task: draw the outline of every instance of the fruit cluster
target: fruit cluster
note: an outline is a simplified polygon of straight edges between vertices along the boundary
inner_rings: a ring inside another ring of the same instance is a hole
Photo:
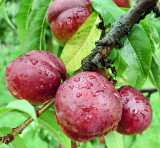
[[[113,85],[105,78],[105,74],[98,69],[97,72],[82,72],[71,77],[66,80],[66,70],[65,66],[59,58],[49,52],[43,51],[31,51],[18,57],[9,63],[6,69],[5,76],[6,84],[8,89],[15,98],[28,100],[32,105],[40,105],[52,98],[55,97],[55,114],[57,122],[64,133],[74,141],[87,141],[97,137],[100,137],[105,135],[112,131],[117,130],[119,133],[127,135],[139,134],[148,128],[152,120],[152,109],[149,101],[141,92],[130,86],[123,86],[117,91]],[[53,34],[63,45],[78,29],[85,21],[91,13],[91,5],[89,0],[83,0],[79,1],[75,0],[54,0],[54,1],[49,8],[47,14],[47,21],[51,26]],[[119,6],[130,7],[129,1],[120,0],[122,1],[112,0]],[[65,81],[60,85],[61,78]],[[96,73],[99,71],[101,74]]]
[[[75,75],[71,77],[66,80],[66,69],[64,65],[59,58],[52,54],[48,52],[42,51],[32,51],[20,56],[9,63],[6,69],[5,76],[7,87],[11,94],[18,99],[24,99],[28,100],[31,104],[35,105],[39,105],[50,99],[55,96],[55,113],[57,122],[64,133],[74,141],[87,141],[97,137],[103,136],[112,131],[117,129],[118,132],[124,134],[129,135],[141,133],[148,128],[151,123],[152,119],[152,111],[151,106],[148,99],[143,96],[141,92],[130,86],[123,86],[117,91],[113,85],[103,76],[95,72],[83,72]],[[60,85],[61,78],[65,81]]]

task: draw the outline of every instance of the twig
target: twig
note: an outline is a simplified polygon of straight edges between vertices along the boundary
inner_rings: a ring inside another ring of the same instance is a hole
[[[110,30],[104,38],[95,42],[96,46],[95,49],[92,50],[91,54],[82,60],[81,64],[82,66],[76,73],[84,71],[94,71],[95,68],[97,68],[99,63],[101,59],[107,57],[110,53],[115,45],[118,45],[120,49],[123,45],[124,44],[119,41],[123,38],[127,35],[128,35],[134,24],[139,23],[141,19],[144,19],[148,13],[149,14],[152,10],[155,14],[155,9],[157,2],[157,0],[137,0],[137,1],[133,7],[124,15],[122,16],[115,22]]]
[[[15,136],[22,133],[22,132],[33,120],[33,118],[31,117],[29,118],[20,125],[17,127],[12,129],[12,131],[10,133],[3,137],[0,137],[0,141],[1,141],[6,144],[11,143],[9,142],[13,141]],[[54,103],[54,99],[51,100],[44,105],[43,107],[36,111],[36,114],[38,118],[44,111],[45,111],[50,108],[50,106]]]
[[[147,98],[150,98],[151,94],[158,91],[157,88],[153,87],[149,87],[151,88],[142,88],[141,91],[143,93],[148,93]]]
[[[142,88],[141,91],[143,93],[148,92],[149,93],[153,93],[158,91],[157,88],[153,87],[148,87],[150,88]]]

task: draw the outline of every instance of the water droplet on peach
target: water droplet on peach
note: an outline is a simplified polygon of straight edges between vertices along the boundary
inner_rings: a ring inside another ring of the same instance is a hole
[[[138,102],[139,104],[140,99],[139,98],[135,98],[137,104]]]
[[[82,96],[82,93],[78,92],[76,95],[77,99],[78,98]]]
[[[145,108],[144,111],[148,112],[147,108],[146,110]]]
[[[76,77],[74,80],[75,82],[79,82],[80,81],[80,77]]]
[[[47,76],[48,76],[48,74],[45,70],[44,74]]]
[[[35,65],[38,63],[38,60],[31,60],[31,62],[34,66]]]
[[[51,84],[49,84],[49,88],[52,89],[53,87],[53,85]]]
[[[92,115],[88,115],[85,117],[85,121],[88,123],[91,121],[92,117]]]
[[[17,96],[17,91],[13,88],[12,87],[12,92],[14,96]]]
[[[137,109],[133,109],[132,114],[134,118],[138,113],[140,111]]]
[[[114,93],[115,97],[119,97],[118,96],[116,92]]]
[[[43,71],[39,70],[39,74],[42,74],[42,72]]]
[[[40,79],[40,82],[43,83],[44,81],[44,79]]]
[[[146,115],[145,114],[141,112],[141,114],[143,117],[144,120]]]
[[[92,79],[96,79],[97,78],[93,75],[90,75],[89,77],[92,81]]]
[[[60,21],[58,24],[60,29],[64,26],[63,25]]]
[[[69,88],[72,89],[74,88],[74,85],[69,85]]]
[[[44,85],[40,85],[40,89],[44,90]]]
[[[93,83],[89,82],[85,83],[85,86],[82,86],[82,88],[91,89],[91,88],[93,85]]]

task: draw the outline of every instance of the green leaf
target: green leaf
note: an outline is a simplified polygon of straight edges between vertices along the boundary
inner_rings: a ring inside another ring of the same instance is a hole
[[[47,10],[47,7],[42,8],[39,12],[38,12],[36,16],[33,20],[30,27],[27,31],[28,32],[26,36],[26,39],[24,47],[26,51],[35,50],[44,50],[44,31],[45,23],[46,19],[45,21],[45,16],[44,16]]]
[[[3,114],[12,110],[14,109],[10,108],[0,107],[0,114]]]
[[[17,27],[20,41],[22,45],[24,44],[26,33],[27,23],[28,19],[31,9],[33,1],[34,0],[23,0],[20,2],[19,11],[17,15]]]
[[[5,10],[5,6],[3,5],[1,5],[0,8],[0,13],[4,18],[6,21],[12,28],[13,29],[15,30],[15,27],[10,20]]]
[[[128,65],[127,64],[123,59],[119,53],[118,54],[116,58],[115,63],[114,63],[116,68],[117,74],[117,76],[121,76],[125,71],[126,70]]]
[[[1,148],[11,148],[9,147],[14,148],[26,148],[26,146],[23,140],[22,141],[22,137],[21,139],[19,135],[18,135],[16,136],[15,136],[13,141],[7,145],[5,144],[0,145]],[[7,127],[2,127],[4,128],[0,128],[0,137],[4,136],[11,132],[12,129]]]
[[[129,84],[138,89],[140,89],[143,85],[148,76],[151,65],[152,57],[152,51],[150,42],[145,31],[141,25],[135,25],[131,31],[129,36],[125,39],[124,46],[121,50],[118,51],[120,55],[128,66],[127,72],[128,74],[128,78]]]
[[[47,129],[54,138],[66,148],[70,148],[71,147],[70,143],[71,143],[69,138],[62,132],[57,123],[55,118],[55,114],[54,111],[50,110],[47,110],[46,112],[41,115],[38,119],[39,123],[42,127]]]
[[[50,0],[34,0],[32,6],[30,14],[27,21],[26,35],[25,39],[24,48],[26,51],[35,50],[45,50],[45,34],[44,32],[47,24],[46,21],[46,12],[49,6]]]
[[[61,56],[62,61],[63,61],[66,66],[67,70],[68,73],[76,71],[81,65],[81,60],[91,53],[91,50],[94,49],[95,45],[95,41],[99,39],[101,34],[101,32],[100,30],[96,28],[97,24],[101,22],[100,21],[98,14],[95,12],[93,12],[89,17],[86,22],[82,25],[73,37],[68,41],[63,50]]]
[[[105,140],[107,148],[124,148],[123,141],[123,136],[120,134],[116,132],[112,132],[106,135],[108,136],[105,136]]]
[[[33,117],[34,120],[37,121],[37,118],[34,108],[28,101],[24,100],[15,100],[17,101],[13,101],[9,103],[6,107],[6,108],[10,108],[8,109],[12,108],[12,110],[16,110],[24,112],[28,114]]]
[[[160,20],[158,19],[153,18],[155,17],[148,16],[147,18],[148,24],[149,28],[150,26],[151,32],[152,37],[157,44],[159,44],[160,42],[160,27],[159,23],[160,25]]]
[[[33,21],[36,17],[37,19],[37,13],[42,9],[46,7],[48,8],[51,1],[54,1],[52,0],[44,0],[46,1],[42,0],[34,0],[32,6],[31,10],[27,23],[27,31],[30,27],[32,23],[33,25]],[[45,18],[46,14],[46,12],[44,15]]]
[[[149,25],[149,20],[145,19],[142,21],[141,20],[141,25],[142,25],[150,41],[151,46],[152,50],[153,53],[155,50],[155,43],[154,36],[152,31],[152,27],[151,29],[152,26]]]
[[[3,3],[7,0],[0,0],[0,7]]]
[[[124,14],[125,14],[125,11],[124,11],[117,6],[112,0],[91,0],[92,5],[96,11],[97,11],[102,15],[104,22],[105,25],[109,23],[114,23],[118,18]]]
[[[157,88],[160,94],[160,82],[159,84],[160,80],[160,62],[158,58],[157,59],[156,55],[152,54],[152,62],[150,71],[150,75],[154,83],[154,84]]]
[[[84,145],[80,147],[83,148],[94,148],[93,144],[89,141],[85,143],[84,144]]]
[[[136,135],[130,136],[132,135],[127,136],[129,135],[124,135],[126,136],[123,136],[124,147],[127,148],[131,148],[136,141]]]

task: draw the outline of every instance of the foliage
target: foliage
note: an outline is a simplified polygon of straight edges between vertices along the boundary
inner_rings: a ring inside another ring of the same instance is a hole
[[[0,136],[5,134],[13,128],[17,126],[27,118],[29,114],[31,116],[36,120],[34,109],[31,105],[25,102],[15,101],[6,88],[4,80],[4,74],[6,65],[12,60],[18,56],[31,50],[47,50],[59,55],[63,49],[61,56],[61,58],[66,65],[69,75],[80,67],[80,63],[83,58],[87,56],[94,47],[94,42],[100,38],[101,31],[97,27],[100,22],[100,19],[97,13],[100,13],[104,20],[105,26],[111,26],[120,16],[124,14],[126,10],[118,8],[111,0],[91,0],[93,6],[95,10],[85,23],[80,28],[77,32],[67,43],[64,47],[61,47],[50,33],[48,25],[46,22],[46,12],[52,0],[6,0],[0,0],[0,66],[1,64],[0,73],[0,116],[1,120],[0,125]],[[135,25],[129,34],[124,40],[124,47],[120,50],[113,50],[110,56],[111,60],[115,60],[113,66],[115,66],[117,71],[117,78],[118,84],[115,86],[118,88],[122,85],[131,85],[139,90],[143,87],[148,87],[155,86],[160,93],[160,51],[159,53],[160,46],[160,18],[155,19],[153,14],[149,14],[140,24]],[[9,145],[0,145],[0,147],[19,147],[23,148],[27,147],[31,148],[36,146],[47,147],[58,147],[59,143],[63,144],[66,148],[70,148],[70,140],[62,132],[59,128],[55,120],[53,106],[38,119],[38,122],[34,122],[28,127],[25,130],[21,136],[17,136],[15,140]],[[105,137],[106,144],[100,144],[97,139],[91,141],[84,144],[81,143],[79,147],[96,148],[94,147],[129,148],[129,147],[136,148],[153,148],[160,145],[159,139],[160,135],[159,126],[160,117],[159,114],[160,110],[159,108],[160,102],[159,97],[159,93],[155,93],[150,98],[153,109],[153,120],[150,128],[141,135],[133,136],[123,136],[115,132],[111,133]],[[17,108],[17,103],[23,105]]]

